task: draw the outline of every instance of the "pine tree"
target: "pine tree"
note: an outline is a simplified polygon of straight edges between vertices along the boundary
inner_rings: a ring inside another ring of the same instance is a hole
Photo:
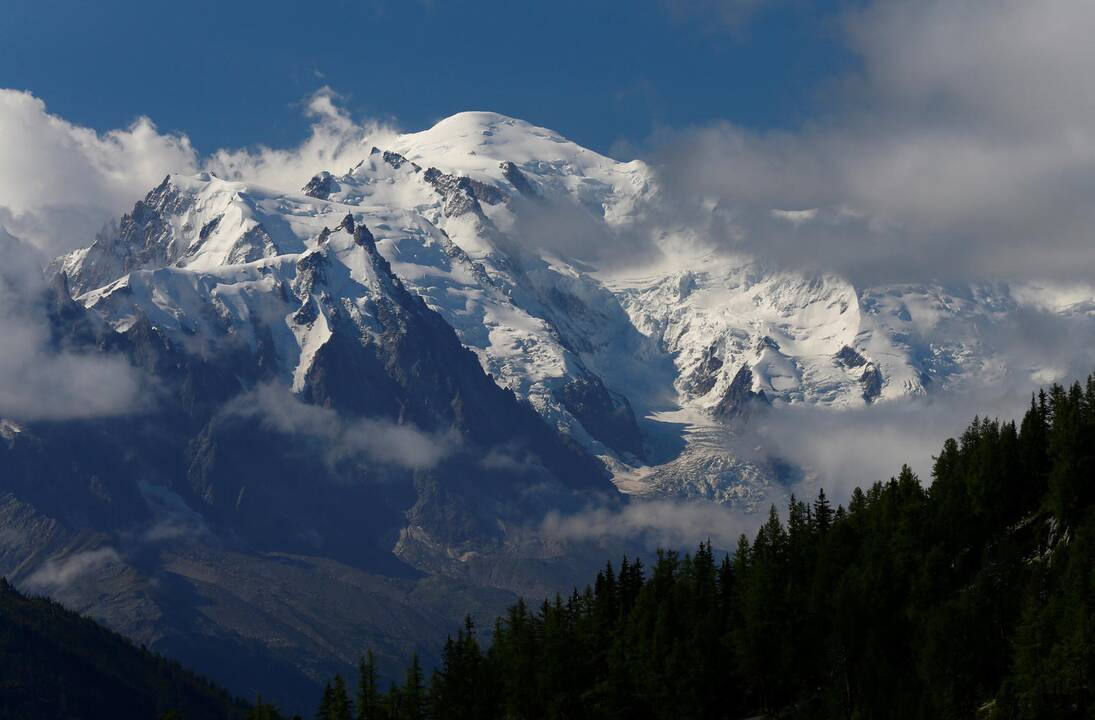
[[[273,705],[265,702],[261,696],[258,696],[254,705],[248,712],[245,720],[281,720],[281,715]]]
[[[353,720],[351,706],[345,682],[341,675],[336,675],[333,683],[331,686],[331,701],[328,707],[328,720]]]
[[[411,665],[407,668],[404,685],[399,694],[399,720],[422,720],[426,719],[427,703],[427,698],[423,675],[417,653],[412,655]]]
[[[380,720],[382,711],[377,682],[377,676],[375,658],[372,650],[367,650],[366,657],[360,659],[358,669],[358,681],[356,702],[357,720]]]
[[[332,685],[329,681],[324,688],[320,705],[315,715],[315,720],[335,720],[334,709],[334,693]]]
[[[813,505],[813,514],[815,527],[819,535],[825,535],[831,526],[833,519],[833,513],[831,505],[825,493],[823,488],[820,488],[818,496]]]

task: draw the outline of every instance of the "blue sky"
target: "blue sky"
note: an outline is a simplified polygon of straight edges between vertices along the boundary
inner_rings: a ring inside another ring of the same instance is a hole
[[[1091,0],[813,0],[671,0],[515,2],[422,0],[303,3],[160,2],[5,0],[0,18],[0,227],[53,255],[76,246],[94,229],[125,211],[167,173],[209,169],[272,187],[296,191],[317,171],[351,165],[364,136],[379,129],[420,130],[459,110],[491,110],[533,121],[619,159],[643,158],[657,173],[667,207],[686,208],[698,198],[714,202],[744,228],[718,239],[780,267],[836,272],[864,285],[905,279],[1040,278],[1089,283],[1095,272],[1091,201],[1095,188],[1095,53],[1089,40],[1095,9]],[[772,218],[772,210],[809,210],[818,220],[790,231]]]
[[[182,3],[101,1],[8,0],[0,30],[0,86],[32,91],[55,114],[98,131],[125,126],[139,115],[148,115],[162,130],[185,132],[202,152],[257,143],[288,147],[308,132],[300,101],[325,84],[341,94],[352,116],[388,119],[409,130],[425,128],[440,118],[468,108],[493,110],[547,126],[601,152],[627,152],[628,144],[641,146],[655,129],[688,127],[721,119],[754,129],[794,127],[818,107],[818,86],[847,67],[850,58],[841,41],[835,1],[766,1],[747,17],[733,8],[758,4],[741,0],[666,0],[525,2],[416,0],[398,2],[329,0],[320,3],[195,1]]]

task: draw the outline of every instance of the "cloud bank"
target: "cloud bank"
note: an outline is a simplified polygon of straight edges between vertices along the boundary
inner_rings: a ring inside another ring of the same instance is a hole
[[[879,0],[845,16],[846,43],[860,60],[857,70],[822,89],[830,107],[802,128],[787,132],[754,132],[725,122],[655,136],[653,158],[671,195],[670,206],[695,208],[701,202],[716,206],[706,230],[718,243],[785,267],[838,272],[861,284],[931,278],[958,281],[1039,277],[1070,280],[1095,274],[1092,194],[1095,189],[1095,94],[1087,89],[1095,67],[1095,54],[1085,36],[1095,19],[1095,5],[1071,0],[1037,4],[1014,0],[930,1],[916,3]],[[790,217],[779,210],[811,212]]]
[[[161,133],[150,119],[141,116],[127,128],[101,133],[72,124],[47,112],[44,102],[27,92],[0,89],[0,143],[4,148],[4,158],[0,165],[0,226],[53,256],[86,244],[107,221],[118,216],[171,171],[194,172],[198,154],[185,136]]]

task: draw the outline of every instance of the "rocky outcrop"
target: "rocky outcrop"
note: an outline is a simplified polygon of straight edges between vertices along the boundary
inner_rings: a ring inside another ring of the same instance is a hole
[[[464,176],[447,174],[431,166],[423,175],[423,179],[445,198],[443,211],[447,217],[457,217],[468,212],[482,213],[480,202],[493,205],[505,202],[507,195],[497,188]]]
[[[849,369],[861,367],[867,364],[866,358],[854,349],[845,344],[835,355],[836,362],[843,367]]]
[[[639,459],[644,456],[643,439],[630,404],[626,398],[607,389],[599,378],[594,375],[586,375],[570,381],[555,391],[556,398],[581,424],[590,435],[618,453],[625,453]]]
[[[718,381],[724,364],[718,353],[717,344],[712,344],[704,352],[699,362],[684,382],[684,389],[693,397],[699,397],[705,395],[712,390]]]
[[[328,199],[331,195],[339,191],[340,187],[337,181],[331,173],[326,171],[322,171],[309,180],[309,182],[302,188],[302,192],[311,197],[324,200]]]
[[[859,379],[860,384],[863,389],[863,397],[866,402],[870,403],[877,399],[881,394],[884,382],[881,370],[873,363],[867,363],[864,367],[863,371]]]
[[[176,187],[168,176],[116,224],[109,225],[97,234],[92,245],[83,252],[78,263],[65,264],[56,260],[50,267],[51,272],[64,271],[73,292],[79,294],[101,286],[135,269],[168,266],[184,255],[188,248],[175,244],[171,226],[166,217],[186,212],[192,199]]]
[[[870,403],[877,399],[881,394],[884,383],[881,371],[877,364],[869,360],[863,355],[845,344],[835,356],[835,360],[838,365],[848,370],[862,369],[857,380],[862,389],[862,396],[865,402]]]
[[[510,161],[505,161],[500,164],[500,168],[505,179],[516,188],[521,195],[531,199],[540,199],[541,195],[526,176],[521,171],[516,164]]]
[[[390,151],[383,151],[382,155],[382,159],[393,168],[398,169],[402,167],[406,164],[409,164],[416,173],[422,169],[417,164],[407,160],[407,159],[398,153]]]
[[[746,421],[757,409],[770,406],[770,402],[763,390],[752,391],[753,373],[747,365],[743,365],[738,371],[723,396],[713,410],[713,415],[718,419],[725,422],[738,421]]]

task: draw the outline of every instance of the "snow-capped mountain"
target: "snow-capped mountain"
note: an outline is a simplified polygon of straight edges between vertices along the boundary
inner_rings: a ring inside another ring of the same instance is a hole
[[[372,251],[390,267],[395,283],[421,298],[448,323],[496,382],[528,402],[553,426],[602,459],[624,492],[697,495],[746,504],[764,497],[775,476],[771,468],[734,453],[734,431],[754,409],[801,403],[843,408],[953,390],[969,380],[1022,371],[984,339],[984,329],[1004,319],[1020,302],[1008,287],[857,287],[838,277],[780,271],[713,248],[699,232],[657,225],[659,193],[654,172],[641,162],[620,163],[578,146],[548,130],[496,114],[473,112],[453,116],[423,132],[401,135],[387,148],[363,146],[361,161],[346,172],[324,169],[293,194],[205,175],[167,178],[116,226],[99,235],[94,244],[56,261],[80,303],[122,332],[144,317],[180,344],[212,354],[234,342],[273,353],[280,383],[302,393],[318,352],[332,341],[334,317],[341,318],[363,344],[382,330],[371,299],[384,281],[362,254]],[[592,242],[626,250],[628,240],[656,250],[643,262],[621,262],[610,254],[570,252]]]
[[[110,354],[145,378],[146,407],[117,417],[33,422],[0,417],[0,573],[32,589],[50,592],[140,641],[202,667],[240,693],[286,694],[345,669],[369,645],[394,669],[415,645],[434,645],[466,612],[491,617],[519,593],[534,597],[567,588],[609,556],[636,550],[623,539],[557,537],[545,531],[548,513],[608,512],[639,497],[704,498],[746,510],[779,498],[796,467],[757,444],[758,422],[803,405],[840,412],[956,392],[967,385],[1018,376],[1055,380],[1052,363],[1011,353],[1007,340],[1025,312],[1092,318],[1092,293],[1027,285],[858,287],[844,278],[778,269],[719,248],[715,207],[669,208],[654,167],[600,156],[542,128],[492,113],[461,113],[423,131],[363,145],[354,167],[321,169],[288,191],[207,173],[168,177],[86,247],[52,261],[41,296],[20,298],[48,328],[46,343],[76,355]],[[234,664],[240,652],[261,660]]]

